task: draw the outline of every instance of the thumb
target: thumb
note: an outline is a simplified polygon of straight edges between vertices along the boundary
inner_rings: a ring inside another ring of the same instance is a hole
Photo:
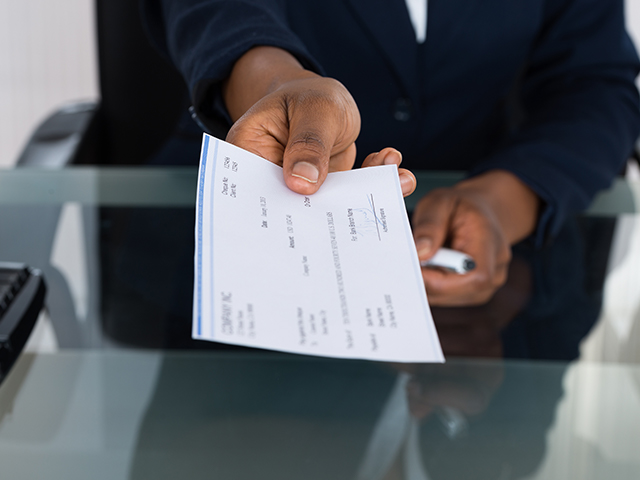
[[[427,260],[433,256],[439,248],[443,246],[447,238],[451,220],[456,206],[455,197],[447,194],[447,190],[435,190],[423,198],[418,204],[416,208],[412,219],[414,236],[419,259],[422,262]]]
[[[329,164],[335,141],[335,134],[328,128],[329,123],[326,118],[307,113],[308,114],[296,117],[291,119],[288,141],[283,154],[283,166],[285,182],[290,189],[298,193],[306,195],[315,193],[319,188],[325,179],[329,169]]]

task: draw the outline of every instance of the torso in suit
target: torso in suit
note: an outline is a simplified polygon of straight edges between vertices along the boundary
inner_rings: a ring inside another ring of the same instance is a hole
[[[418,169],[465,169],[473,174],[495,168],[512,171],[536,191],[546,205],[540,220],[539,236],[557,232],[567,214],[585,207],[596,192],[606,187],[622,168],[640,128],[638,96],[633,82],[638,70],[638,59],[624,28],[622,0],[429,0],[427,41],[418,44],[404,0],[324,0],[320,2],[293,0],[145,0],[147,26],[156,44],[170,56],[188,82],[196,109],[202,120],[225,113],[219,98],[220,85],[237,59],[254,45],[273,45],[292,52],[306,68],[339,80],[350,90],[361,112],[362,130],[357,142],[359,159],[389,145],[403,151],[404,167]]]

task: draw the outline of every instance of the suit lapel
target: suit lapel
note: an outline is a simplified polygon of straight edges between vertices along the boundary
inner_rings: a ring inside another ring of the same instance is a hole
[[[418,55],[415,35],[404,0],[347,0],[354,15],[368,33],[381,52],[386,62],[394,73],[405,90],[406,95],[414,96],[417,91],[417,67]]]

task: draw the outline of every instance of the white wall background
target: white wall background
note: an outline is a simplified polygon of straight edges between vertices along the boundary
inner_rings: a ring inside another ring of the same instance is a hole
[[[35,125],[56,107],[71,100],[97,98],[98,93],[95,63],[95,52],[93,12],[93,0],[0,0],[0,167],[13,164]]]
[[[625,0],[626,8],[627,22],[627,26],[635,42],[640,50],[640,0]]]

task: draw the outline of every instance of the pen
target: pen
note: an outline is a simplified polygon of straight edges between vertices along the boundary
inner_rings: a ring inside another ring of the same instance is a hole
[[[470,256],[458,251],[446,248],[440,248],[433,257],[426,261],[420,262],[421,267],[438,267],[446,269],[456,273],[463,274],[468,272],[474,269],[476,265],[475,261]]]

